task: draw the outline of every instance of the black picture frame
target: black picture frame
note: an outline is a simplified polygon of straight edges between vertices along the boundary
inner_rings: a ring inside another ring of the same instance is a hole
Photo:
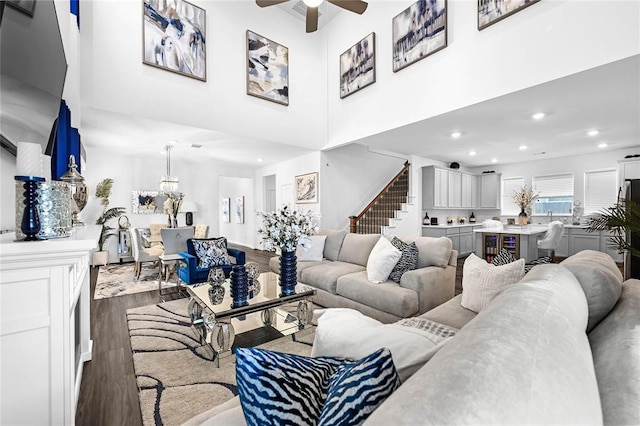
[[[372,32],[362,39],[340,55],[340,98],[344,98],[376,82],[375,39],[375,32]]]
[[[477,26],[479,31],[480,31],[516,13],[530,6],[539,2],[541,0],[514,0],[507,2],[503,0],[478,0],[477,7]]]
[[[392,54],[393,71],[396,72],[447,47],[447,17],[448,13],[447,0],[419,0],[392,19]]]
[[[35,10],[36,0],[6,0],[6,4],[26,14],[32,18]]]

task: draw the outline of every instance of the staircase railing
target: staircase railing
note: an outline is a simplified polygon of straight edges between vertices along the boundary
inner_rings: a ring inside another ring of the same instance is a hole
[[[389,219],[394,217],[396,211],[399,210],[402,204],[407,202],[410,163],[406,161],[402,169],[380,192],[363,210],[358,216],[349,216],[351,233],[381,233],[382,226],[387,226],[389,223]]]

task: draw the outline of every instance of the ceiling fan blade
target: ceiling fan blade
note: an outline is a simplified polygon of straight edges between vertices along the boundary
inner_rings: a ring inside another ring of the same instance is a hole
[[[359,0],[326,0],[330,3],[342,8],[358,14],[363,14],[367,8],[368,5],[367,2]]]
[[[256,0],[256,4],[260,7],[265,7],[275,5],[289,1],[290,0]]]
[[[318,7],[307,7],[306,18],[306,32],[309,33],[315,32],[318,28]]]

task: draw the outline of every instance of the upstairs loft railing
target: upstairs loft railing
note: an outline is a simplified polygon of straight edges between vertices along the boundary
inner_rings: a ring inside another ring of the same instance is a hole
[[[350,224],[350,232],[364,234],[372,233],[376,234],[382,232],[382,226],[389,226],[389,219],[395,217],[395,212],[401,209],[401,205],[407,202],[407,198],[409,189],[409,174],[410,164],[407,160],[401,170],[364,209],[358,216],[349,216]]]

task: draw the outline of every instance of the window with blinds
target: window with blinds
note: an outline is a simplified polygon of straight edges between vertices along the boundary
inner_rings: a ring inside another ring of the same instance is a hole
[[[543,215],[551,213],[555,215],[571,215],[574,195],[574,178],[572,173],[566,174],[562,174],[543,176],[533,176],[532,181],[534,191],[540,193],[534,205],[534,214],[539,215]]]
[[[584,173],[584,201],[584,214],[590,214],[595,213],[612,206],[617,202],[617,172],[614,168],[609,170],[593,171]]]
[[[517,215],[520,213],[520,209],[515,203],[513,199],[514,192],[519,192],[524,185],[524,177],[514,177],[510,178],[502,178],[502,205],[501,213],[504,215]]]

